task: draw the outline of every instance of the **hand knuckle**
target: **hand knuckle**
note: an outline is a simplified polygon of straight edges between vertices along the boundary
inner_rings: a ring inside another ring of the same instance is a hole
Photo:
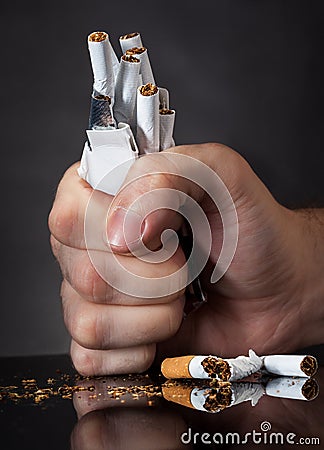
[[[94,349],[99,346],[97,328],[97,321],[96,316],[86,311],[81,307],[77,313],[72,315],[68,313],[68,308],[65,308],[65,322],[70,333],[73,339],[80,345],[86,348],[90,349]]]
[[[106,284],[104,280],[100,276],[93,266],[87,254],[85,258],[80,258],[78,262],[73,265],[70,277],[71,277],[71,282],[75,289],[84,297],[88,299],[96,301],[101,300],[105,296]]]
[[[71,209],[63,205],[56,200],[49,215],[48,222],[49,228],[54,237],[58,240],[61,241],[65,240],[67,236],[70,236],[72,232],[74,223],[73,222],[73,217]]]
[[[86,376],[90,376],[95,374],[94,360],[93,355],[90,354],[89,351],[79,346],[75,346],[71,345],[71,358],[74,366],[77,371],[81,374]]]

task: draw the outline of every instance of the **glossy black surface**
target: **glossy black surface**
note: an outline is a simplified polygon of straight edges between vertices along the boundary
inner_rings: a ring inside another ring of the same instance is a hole
[[[195,410],[166,400],[161,396],[164,380],[161,375],[153,372],[142,376],[101,377],[97,379],[85,380],[78,379],[68,356],[47,356],[49,357],[5,358],[0,359],[1,376],[1,393],[18,391],[7,386],[17,386],[22,393],[22,380],[35,379],[39,388],[49,388],[48,379],[55,379],[55,387],[66,385],[71,389],[76,383],[83,391],[73,393],[73,400],[58,395],[35,404],[35,398],[13,401],[4,395],[0,403],[0,422],[1,450],[24,449],[28,450],[47,449],[67,449],[71,448],[79,450],[124,449],[129,450],[140,449],[233,448],[233,444],[206,444],[202,442],[212,440],[215,433],[217,442],[223,435],[224,442],[228,433],[238,433],[242,441],[246,433],[255,431],[257,439],[264,439],[272,433],[280,433],[283,437],[285,444],[279,448],[294,448],[285,441],[289,433],[294,433],[296,441],[303,437],[320,439],[318,445],[303,445],[303,448],[324,448],[323,414],[324,396],[320,389],[318,397],[312,401],[290,400],[263,396],[253,408],[250,402],[245,402],[214,414]],[[273,448],[278,446],[274,444],[252,444],[251,437],[247,444],[240,446],[247,448]],[[321,367],[315,377],[320,387],[324,384],[324,367]],[[263,422],[270,422],[271,430],[262,433],[260,427]],[[145,395],[137,394],[142,389]],[[185,442],[181,443],[181,434]],[[118,387],[121,393],[117,395]]]

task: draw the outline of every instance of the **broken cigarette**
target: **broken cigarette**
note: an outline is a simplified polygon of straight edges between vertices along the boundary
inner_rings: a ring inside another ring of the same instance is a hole
[[[110,97],[98,94],[97,95],[93,94],[91,98],[91,104],[89,122],[89,128],[96,130],[102,130],[113,129],[115,128],[115,124],[112,113],[111,106],[111,101]]]
[[[132,56],[123,55],[121,59],[119,72],[116,80],[115,93],[114,116],[117,122],[117,123],[121,122],[128,123],[134,130],[136,122],[136,99],[138,84],[138,80],[140,69],[140,60]]]
[[[167,378],[187,378],[210,379],[214,379],[224,381],[236,381],[244,378],[260,370],[262,364],[262,360],[253,350],[249,350],[249,356],[238,356],[237,358],[225,359],[215,356],[185,356],[165,359],[162,363],[161,370],[163,375]]]
[[[155,81],[152,70],[148,54],[148,50],[144,47],[134,47],[127,50],[126,50],[125,54],[130,56],[134,56],[140,60],[141,64],[140,73],[142,77],[142,84],[146,84],[151,83],[155,86]]]
[[[160,148],[159,135],[159,94],[158,89],[154,84],[149,83],[138,88],[137,95],[137,128],[136,139],[140,153],[143,154],[155,152],[158,152]]]
[[[123,53],[124,53],[128,50],[135,47],[139,48],[143,47],[142,41],[141,38],[140,33],[136,32],[132,33],[131,33],[121,36],[119,39],[120,45]]]
[[[199,387],[178,383],[171,383],[165,383],[162,387],[162,394],[165,399],[193,409],[213,413],[218,412],[246,401],[251,401],[252,406],[256,405],[265,392],[264,388],[261,384],[255,383],[238,383],[220,382],[214,386],[209,386]]]
[[[110,43],[108,34],[105,32],[99,31],[91,33],[88,37],[88,45],[93,73],[94,79],[93,89],[95,94],[107,96],[113,99],[114,95],[114,89],[115,71],[113,62],[115,55]]]
[[[289,376],[310,377],[314,376],[318,368],[318,364],[316,358],[312,356],[308,355],[271,355],[262,357],[263,363],[263,367],[268,373],[284,376]]]
[[[159,113],[160,121],[160,150],[162,151],[167,149],[175,145],[173,138],[173,134],[175,119],[175,112],[174,110],[163,108],[165,109],[160,109]]]
[[[311,378],[305,379],[306,378],[286,377],[280,377],[269,380],[265,388],[266,395],[270,396],[275,397],[298,400],[305,400],[309,401],[314,399],[318,396],[319,390],[318,384],[315,379]]]

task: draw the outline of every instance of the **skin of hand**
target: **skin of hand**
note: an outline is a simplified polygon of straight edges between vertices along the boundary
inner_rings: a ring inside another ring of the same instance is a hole
[[[152,363],[157,353],[157,361],[166,356],[186,354],[211,354],[228,357],[244,354],[252,347],[258,354],[286,352],[323,342],[323,267],[324,215],[322,210],[308,210],[292,211],[280,205],[273,197],[245,160],[237,152],[219,144],[203,144],[174,147],[166,152],[191,156],[210,167],[222,180],[230,193],[236,208],[239,227],[238,245],[232,263],[223,277],[215,284],[210,283],[210,274],[217,261],[223,237],[222,224],[218,210],[202,190],[186,179],[162,174],[147,175],[155,171],[168,172],[169,158],[159,158],[158,168],[152,155],[141,158],[133,164],[125,181],[129,183],[115,198],[99,192],[95,200],[104,211],[114,202],[108,217],[107,228],[108,239],[117,259],[132,272],[146,278],[162,277],[174,273],[186,261],[180,247],[168,261],[158,264],[142,261],[131,255],[125,243],[122,225],[123,214],[137,197],[153,189],[166,188],[178,190],[187,194],[200,204],[210,224],[212,235],[212,248],[208,262],[201,275],[202,284],[208,301],[183,321],[184,289],[168,296],[145,298],[122,294],[108,284],[95,270],[87,252],[84,234],[84,223],[86,207],[93,190],[77,173],[78,163],[69,168],[60,183],[49,219],[52,248],[63,272],[62,297],[65,323],[72,337],[71,356],[77,371],[87,375],[138,372],[146,370]],[[161,232],[168,228],[179,229],[181,221],[174,211],[158,211],[147,216],[141,239],[149,249],[158,249]],[[107,272],[113,255],[103,239],[96,251],[105,257]],[[123,276],[115,269],[113,275],[116,279]]]

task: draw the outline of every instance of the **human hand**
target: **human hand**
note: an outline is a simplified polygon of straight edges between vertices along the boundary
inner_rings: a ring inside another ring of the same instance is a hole
[[[309,215],[288,210],[277,203],[243,158],[229,148],[215,144],[181,146],[162,153],[166,156],[175,153],[189,156],[206,164],[222,179],[230,193],[236,207],[239,225],[239,239],[235,255],[229,269],[217,284],[210,283],[210,275],[217,260],[224,237],[219,212],[207,196],[188,179],[163,175],[174,169],[172,159],[152,155],[142,158],[133,165],[126,180],[130,183],[115,197],[113,211],[126,211],[137,197],[152,189],[167,188],[188,194],[201,205],[211,226],[212,246],[208,262],[201,276],[208,302],[181,322],[184,299],[182,290],[158,299],[158,288],[151,299],[124,295],[115,290],[96,273],[86,250],[83,227],[86,205],[93,190],[76,175],[76,166],[72,167],[62,180],[50,218],[53,250],[60,263],[64,277],[62,294],[66,324],[72,336],[72,358],[79,372],[89,374],[126,372],[144,370],[154,359],[155,343],[159,341],[160,356],[189,353],[217,354],[228,357],[245,352],[251,347],[259,353],[282,352],[321,342],[322,308],[318,300],[322,287],[318,285],[320,274],[319,264],[314,265],[314,234],[318,237],[320,225],[311,225]],[[108,221],[108,238],[119,260],[131,271],[143,277],[162,277],[174,273],[185,262],[180,248],[166,263],[151,264],[129,255],[120,220],[110,214]],[[178,229],[181,222],[176,212],[161,210],[146,216],[142,240],[148,248],[155,249],[159,246],[161,232],[167,228]],[[97,199],[104,211],[113,199],[98,192]],[[98,251],[106,250],[107,269],[113,255],[107,251],[107,243],[103,242]],[[141,221],[147,208],[142,204],[136,212]],[[146,175],[157,169],[163,174]],[[118,278],[117,269],[113,275]]]

